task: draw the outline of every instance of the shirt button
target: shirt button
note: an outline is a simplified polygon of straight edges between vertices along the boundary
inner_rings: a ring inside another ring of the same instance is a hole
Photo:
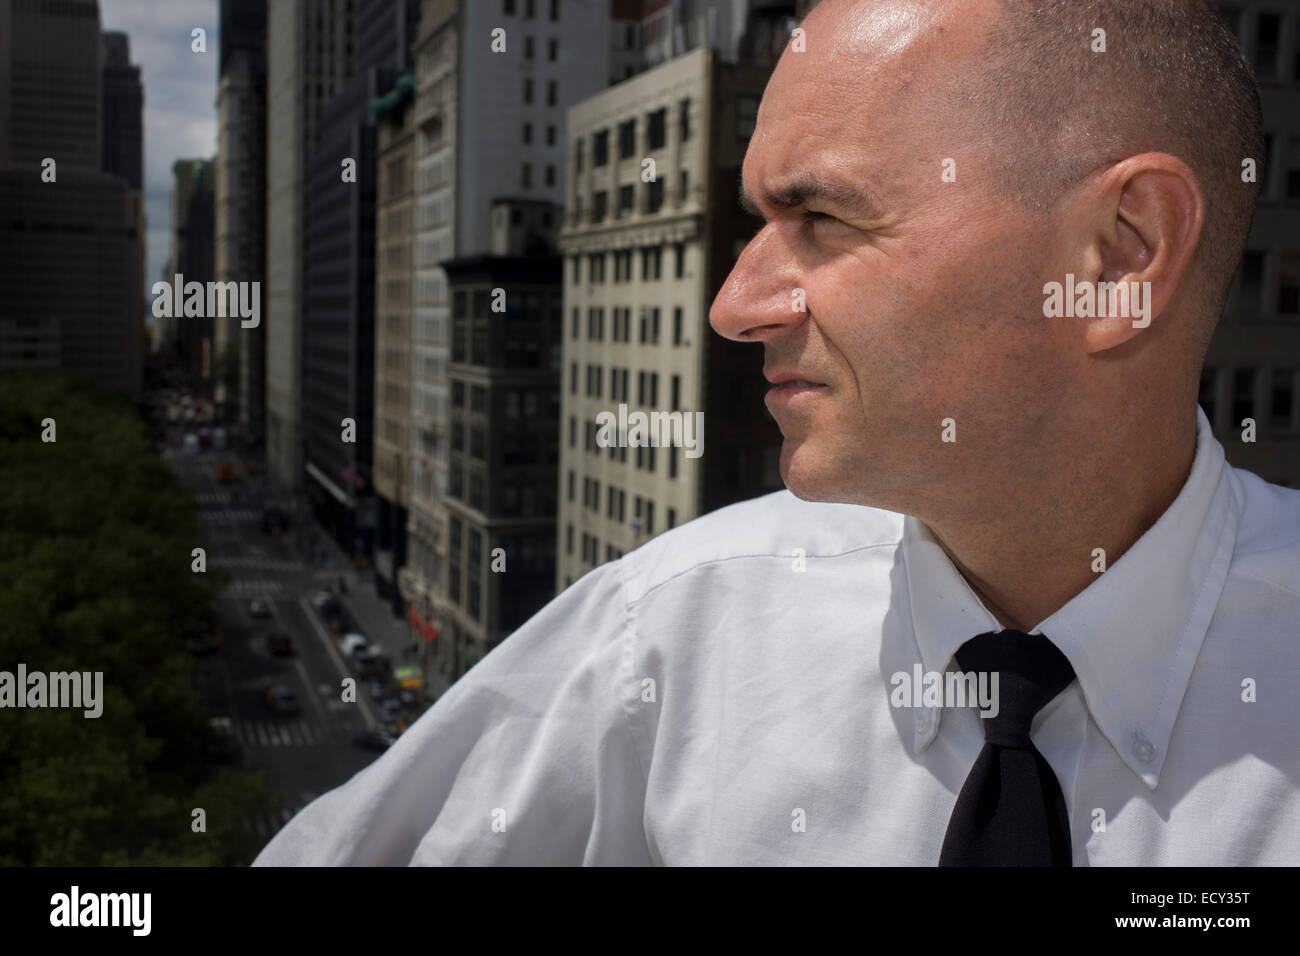
[[[1139,733],[1134,735],[1132,749],[1135,756],[1144,763],[1150,762],[1153,758],[1155,754],[1155,748],[1151,741],[1143,735]]]

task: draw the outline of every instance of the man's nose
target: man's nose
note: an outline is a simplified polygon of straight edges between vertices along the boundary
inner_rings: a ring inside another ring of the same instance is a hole
[[[777,336],[805,319],[807,312],[797,278],[794,258],[774,224],[768,224],[744,249],[723,286],[714,300],[710,312],[710,324],[723,337],[740,342],[761,342]]]

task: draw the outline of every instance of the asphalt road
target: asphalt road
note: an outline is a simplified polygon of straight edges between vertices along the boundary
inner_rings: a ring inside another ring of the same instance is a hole
[[[280,810],[242,823],[264,843],[270,839],[296,812],[321,793],[340,785],[380,755],[355,743],[356,735],[379,724],[364,681],[358,679],[357,702],[342,701],[342,679],[352,675],[324,624],[309,603],[310,595],[339,573],[339,569],[310,569],[289,544],[295,528],[278,538],[261,531],[262,490],[260,479],[244,477],[224,486],[215,480],[218,461],[242,461],[237,451],[210,450],[189,456],[173,445],[167,453],[176,474],[195,492],[201,515],[201,544],[206,550],[208,571],[223,567],[232,577],[216,607],[224,643],[220,651],[195,659],[197,684],[216,714],[230,717],[245,769],[265,770],[269,787],[281,795]],[[285,684],[296,692],[301,712],[288,715],[274,714],[265,703],[266,691],[275,684]],[[291,657],[274,657],[267,648],[267,637],[275,631],[289,634],[297,652]],[[260,596],[269,603],[273,617],[260,619],[250,616],[249,601]]]

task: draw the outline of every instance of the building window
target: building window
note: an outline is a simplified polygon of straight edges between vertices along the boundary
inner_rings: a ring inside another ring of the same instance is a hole
[[[547,106],[555,106],[557,101],[557,81],[553,80],[547,80]]]
[[[685,253],[685,242],[678,242],[674,244],[674,255],[675,259],[674,268],[674,272],[675,278],[680,279],[684,277]]]
[[[1277,310],[1279,314],[1288,315],[1295,315],[1300,312],[1300,254],[1284,254],[1281,259],[1279,271],[1279,285]]]
[[[594,136],[593,141],[593,168],[600,168],[608,164],[608,145],[609,131],[606,129],[598,131]]]
[[[545,171],[545,185],[552,188],[555,184],[555,166],[548,164]]]
[[[1281,28],[1281,15],[1274,13],[1260,12],[1258,16],[1255,57],[1255,70],[1258,79],[1264,81],[1275,79],[1277,74],[1279,43]]]
[[[452,406],[458,408],[463,408],[465,405],[465,384],[460,381],[452,381]]]
[[[523,96],[523,100],[525,104],[531,104],[533,101],[533,82],[531,77],[524,77]]]
[[[647,125],[648,149],[655,150],[663,148],[666,143],[666,108],[661,108],[647,114]]]
[[[516,7],[515,0],[504,0],[504,15],[509,16],[513,16],[516,11]]]
[[[576,416],[569,416],[569,447],[573,448],[576,447]]]
[[[667,528],[670,529],[674,528],[676,523],[676,513],[674,508],[667,508]]]
[[[525,0],[525,13],[524,15],[525,19],[532,19],[535,15],[535,0]]]
[[[619,124],[618,129],[618,159],[630,158],[635,152],[635,119],[631,119]]]
[[[681,388],[681,379],[680,375],[674,374],[671,380],[671,403],[670,410],[675,411],[681,411],[681,406],[680,396]]]
[[[607,193],[603,190],[595,193],[593,197],[592,218],[592,223],[597,224],[603,222],[607,211]]]
[[[1273,369],[1270,409],[1270,422],[1273,429],[1279,431],[1291,431],[1295,426],[1295,402],[1294,397],[1297,371],[1295,367]]]
[[[521,183],[523,188],[531,188],[532,184],[531,163],[523,163],[521,169]]]
[[[569,469],[567,477],[567,497],[570,502],[574,502],[575,488],[575,472]]]
[[[584,151],[585,139],[579,138],[575,144],[575,172],[582,173],[584,166]]]
[[[554,124],[548,124],[546,128],[546,145],[550,146],[554,146],[556,141],[556,128]]]
[[[684,326],[683,309],[680,307],[674,307],[674,338],[673,345],[679,346],[684,344]]]
[[[740,96],[737,102],[736,127],[736,136],[741,139],[749,139],[754,132],[759,102],[757,97],[750,95]]]
[[[647,184],[648,194],[648,201],[647,208],[649,213],[653,213],[658,212],[663,203],[663,197],[664,193],[662,180],[656,178]]]
[[[548,60],[554,63],[557,59],[558,53],[558,42],[555,38],[548,41]]]
[[[1257,369],[1248,367],[1235,369],[1233,379],[1233,396],[1231,429],[1241,428],[1241,422],[1247,418],[1254,418],[1255,402],[1255,389],[1257,374]]]
[[[647,500],[645,506],[645,528],[646,534],[651,535],[654,533],[654,501]]]
[[[689,140],[690,136],[690,101],[688,97],[679,102],[679,132],[680,138],[683,142]]]
[[[1243,257],[1241,266],[1240,297],[1240,306],[1243,311],[1258,312],[1261,307],[1263,291],[1264,253],[1256,251],[1247,251]]]
[[[634,185],[620,185],[619,190],[618,217],[622,218],[632,213],[634,205]]]
[[[524,52],[524,60],[532,60],[534,57],[534,38],[530,35],[525,37]]]
[[[559,18],[559,0],[550,0],[550,10],[549,19],[553,22],[558,22]]]
[[[573,552],[574,529],[572,523],[566,525],[566,554],[571,556]]]
[[[570,392],[573,396],[577,394],[578,363],[573,361],[570,366]]]
[[[531,142],[532,128],[531,123],[526,122],[522,124],[522,140],[524,144],[530,144]]]

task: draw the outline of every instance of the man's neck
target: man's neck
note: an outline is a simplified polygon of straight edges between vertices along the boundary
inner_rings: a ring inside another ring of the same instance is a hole
[[[1190,428],[1180,423],[1146,448],[1107,464],[1095,459],[1051,472],[1054,480],[1050,487],[1034,486],[1031,492],[1013,476],[1003,494],[983,495],[983,501],[994,503],[982,514],[975,509],[926,523],[949,558],[1001,626],[1028,632],[1089,586],[1101,570],[1112,565],[1167,511],[1187,481],[1196,448],[1195,419]],[[1102,549],[1100,566],[1095,549]]]

